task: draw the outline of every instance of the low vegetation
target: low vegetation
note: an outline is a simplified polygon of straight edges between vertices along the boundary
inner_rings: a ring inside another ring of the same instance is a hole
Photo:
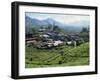
[[[34,47],[34,45],[26,45],[25,52],[26,53],[25,60],[25,67],[28,68],[43,67],[49,67],[64,66],[78,66],[85,65],[89,65],[89,42],[85,42],[87,43],[84,43],[76,47],[69,46],[65,45],[52,48],[44,49],[39,49]]]

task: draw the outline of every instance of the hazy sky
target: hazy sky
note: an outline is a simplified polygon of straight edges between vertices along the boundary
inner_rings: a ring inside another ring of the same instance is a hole
[[[67,23],[65,24],[70,23],[72,23],[80,21],[90,21],[90,16],[86,15],[82,15],[68,14],[55,14],[41,13],[33,13],[35,12],[31,13],[33,12],[29,13],[31,12],[26,12],[25,15],[30,16],[28,17],[35,18],[41,20],[43,20],[49,18],[53,19],[62,23]]]

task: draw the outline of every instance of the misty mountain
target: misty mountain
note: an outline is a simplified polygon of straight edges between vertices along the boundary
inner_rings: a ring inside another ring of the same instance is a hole
[[[33,26],[40,26],[41,25],[41,21],[37,19],[33,19],[27,16],[25,16],[25,26],[31,28]]]
[[[80,30],[84,27],[88,27],[89,26],[89,22],[87,21],[81,21],[67,24],[64,24],[53,19],[49,18],[43,20],[39,20],[34,18],[31,18],[27,16],[25,16],[25,22],[26,32],[30,32],[31,30],[31,28],[35,27],[36,28],[40,28],[42,26],[49,26],[49,25],[53,26],[54,25],[59,26],[59,28],[60,28],[67,32],[77,32],[82,31]]]
[[[79,27],[88,27],[90,22],[88,21],[78,21],[76,22],[70,23],[69,26],[72,25],[70,26]]]

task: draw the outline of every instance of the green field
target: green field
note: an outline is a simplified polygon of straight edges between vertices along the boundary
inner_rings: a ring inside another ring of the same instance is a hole
[[[85,65],[89,65],[89,44],[88,42],[83,44],[82,44],[76,47],[66,46],[68,45],[63,46],[55,47],[48,49],[39,49],[35,47],[33,45],[27,46],[29,45],[26,45],[25,52],[25,68],[30,68],[45,67],[50,67],[65,66],[78,66]]]

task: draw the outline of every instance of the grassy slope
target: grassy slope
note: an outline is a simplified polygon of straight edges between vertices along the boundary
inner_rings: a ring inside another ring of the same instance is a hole
[[[25,63],[26,61],[25,65],[26,63],[25,67],[27,68],[38,67],[46,67],[50,66],[48,67],[54,66],[52,67],[59,66],[71,66],[84,65],[88,65],[89,63],[89,43],[84,43],[86,44],[81,44],[81,45],[75,48],[67,46],[62,46],[50,49],[38,49],[32,46],[28,47],[26,45],[26,52]],[[60,54],[61,51],[63,51],[63,55]],[[62,63],[59,63],[60,62]]]

